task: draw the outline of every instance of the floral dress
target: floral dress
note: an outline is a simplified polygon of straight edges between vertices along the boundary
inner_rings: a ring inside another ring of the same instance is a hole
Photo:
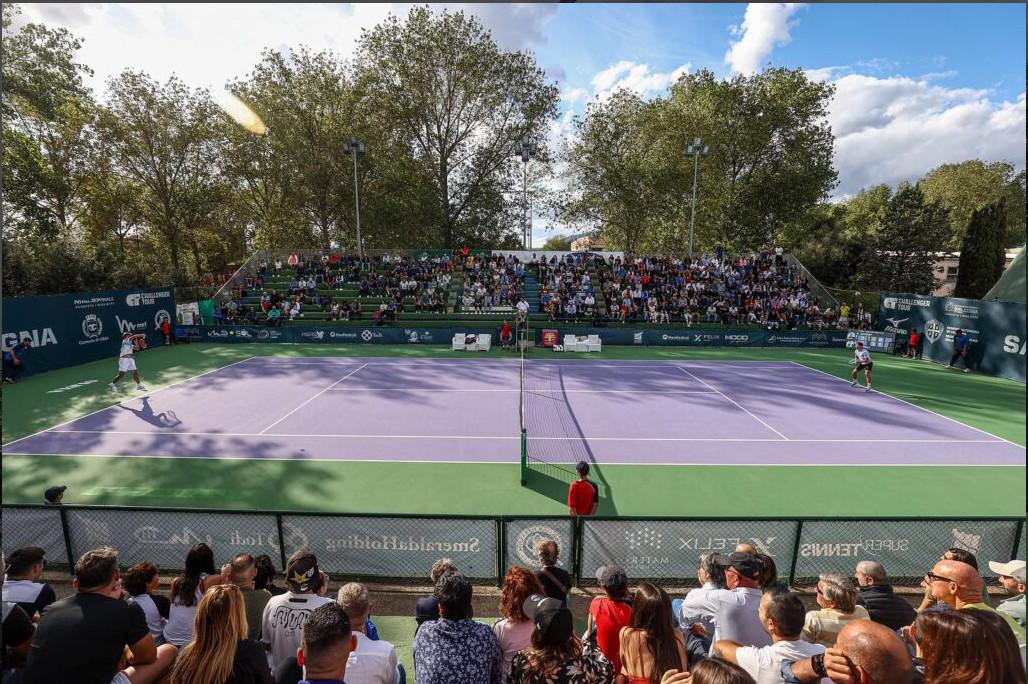
[[[547,673],[533,671],[524,651],[514,655],[508,680],[509,684],[609,684],[613,682],[614,674],[612,665],[596,647],[588,643],[583,643],[581,654],[577,657],[564,662],[554,671]]]

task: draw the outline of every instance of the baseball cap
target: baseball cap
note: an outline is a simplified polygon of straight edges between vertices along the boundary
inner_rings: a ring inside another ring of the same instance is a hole
[[[716,563],[723,567],[731,567],[745,577],[752,579],[756,579],[759,575],[761,571],[761,565],[758,559],[754,555],[743,552],[733,552],[727,555],[719,554],[716,559]]]
[[[989,561],[988,565],[990,570],[998,575],[1009,576],[1022,583],[1026,583],[1026,562],[1022,560],[1012,560],[1006,563],[1001,563],[993,561]]]
[[[547,645],[557,645],[565,642],[572,636],[574,629],[573,617],[571,611],[564,606],[562,602],[556,599],[534,594],[525,599],[522,609],[525,614],[535,625],[538,631],[542,642]]]
[[[306,553],[290,559],[285,570],[286,581],[292,591],[299,593],[308,593],[318,588],[321,580],[319,567],[315,555],[311,553]]]
[[[611,565],[598,568],[596,574],[596,579],[600,586],[608,590],[616,591],[627,588],[628,583],[628,579],[624,570],[618,566]]]
[[[44,495],[45,500],[52,503],[67,490],[68,486],[53,486],[45,490]]]
[[[20,574],[29,570],[35,564],[44,561],[45,550],[40,547],[31,546],[17,549],[7,556],[6,561],[5,572],[16,575]]]

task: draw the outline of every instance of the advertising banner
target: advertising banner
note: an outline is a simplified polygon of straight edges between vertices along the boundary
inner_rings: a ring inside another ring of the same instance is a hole
[[[923,357],[941,363],[949,364],[953,353],[953,340],[957,329],[963,330],[971,339],[970,366],[974,370],[1015,380],[1024,383],[1026,375],[1026,309],[1023,303],[1000,302],[896,293],[883,293],[880,298],[879,328],[905,338],[915,328],[924,336]]]
[[[847,330],[811,330],[771,331],[755,329],[713,328],[675,328],[671,329],[649,328],[643,329],[621,328],[557,328],[540,330],[536,342],[542,346],[550,346],[546,343],[555,334],[559,344],[563,342],[565,335],[598,335],[604,345],[684,346],[713,347],[735,346],[740,347],[800,347],[845,348],[847,338]]]
[[[259,342],[333,344],[449,344],[455,333],[492,334],[496,340],[499,335],[498,329],[477,327],[467,328],[418,327],[402,328],[371,327],[363,328],[346,326],[326,327],[291,327],[245,326],[188,326],[185,331],[193,340],[208,342]]]
[[[505,530],[506,540],[504,573],[511,567],[517,565],[532,568],[537,567],[539,563],[536,547],[540,542],[550,540],[556,542],[559,551],[558,566],[570,572],[571,567],[573,530],[571,518],[553,519],[522,519],[507,521]]]
[[[160,325],[167,319],[174,327],[175,305],[173,288],[127,290],[3,299],[3,317],[2,350],[7,351],[21,340],[27,338],[32,340],[32,349],[24,355],[23,376],[118,356],[122,332],[146,334],[148,346],[160,345],[163,339],[159,332]]]
[[[2,540],[4,556],[8,558],[14,550],[31,546],[36,546],[45,549],[47,563],[67,564],[67,553],[63,537],[60,513],[57,507],[47,508],[5,508],[0,518],[2,523]]]

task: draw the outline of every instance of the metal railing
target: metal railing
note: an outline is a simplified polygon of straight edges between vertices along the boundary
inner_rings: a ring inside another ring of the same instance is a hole
[[[1025,519],[1013,517],[963,518],[645,517],[608,517],[370,514],[63,505],[2,505],[3,551],[29,546],[44,547],[50,563],[69,567],[87,550],[104,545],[117,547],[123,566],[147,559],[166,569],[180,569],[189,548],[200,541],[210,545],[220,565],[243,551],[256,555],[267,553],[283,567],[288,556],[301,547],[313,550],[323,570],[339,577],[423,582],[432,563],[441,556],[451,557],[466,575],[481,582],[500,582],[511,565],[535,566],[535,546],[545,538],[556,541],[577,584],[591,584],[598,566],[619,563],[633,580],[654,579],[669,584],[693,585],[700,553],[732,551],[737,543],[749,543],[775,560],[782,578],[793,584],[810,583],[822,572],[852,573],[857,561],[871,558],[884,564],[894,585],[916,586],[944,549],[958,545],[985,559],[1025,558]]]
[[[787,265],[795,269],[800,275],[806,279],[808,287],[811,293],[816,296],[822,304],[820,308],[823,310],[829,305],[837,311],[839,308],[839,302],[823,284],[794,256],[790,252],[783,255]]]

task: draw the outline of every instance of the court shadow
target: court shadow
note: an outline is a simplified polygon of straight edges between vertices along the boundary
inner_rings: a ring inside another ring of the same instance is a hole
[[[562,464],[539,462],[530,462],[525,486],[534,491],[562,504],[566,505],[569,485],[578,479],[578,477],[573,464]],[[600,466],[590,458],[590,477],[599,487],[600,502],[596,515],[616,516],[618,512],[612,489]]]

